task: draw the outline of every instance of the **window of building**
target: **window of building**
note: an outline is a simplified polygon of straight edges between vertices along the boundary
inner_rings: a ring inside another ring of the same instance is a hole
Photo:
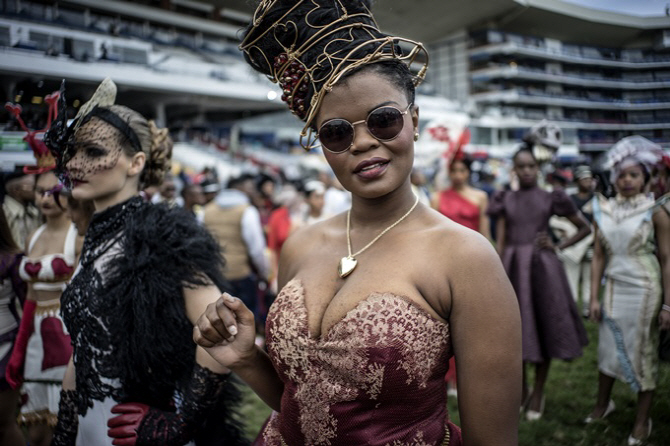
[[[10,28],[8,27],[0,27],[0,46],[7,46],[7,47],[11,45],[10,34]]]

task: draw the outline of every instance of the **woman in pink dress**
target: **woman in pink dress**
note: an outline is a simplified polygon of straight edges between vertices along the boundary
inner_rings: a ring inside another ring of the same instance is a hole
[[[432,206],[444,215],[456,222],[480,233],[490,240],[491,239],[489,218],[486,214],[488,203],[488,195],[483,191],[473,187],[469,184],[471,169],[470,171],[471,162],[460,150],[449,166],[449,177],[450,187],[434,195],[432,199]]]

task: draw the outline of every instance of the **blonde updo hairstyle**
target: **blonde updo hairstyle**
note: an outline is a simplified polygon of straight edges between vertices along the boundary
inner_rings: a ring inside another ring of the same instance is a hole
[[[161,185],[166,174],[170,169],[173,143],[167,128],[158,128],[153,120],[147,120],[139,113],[127,107],[120,105],[112,105],[107,108],[128,124],[135,133],[140,143],[142,151],[146,154],[146,161],[145,166],[140,176],[140,188]],[[136,152],[133,146],[127,141],[127,137],[123,134],[122,145],[127,156],[133,156]]]

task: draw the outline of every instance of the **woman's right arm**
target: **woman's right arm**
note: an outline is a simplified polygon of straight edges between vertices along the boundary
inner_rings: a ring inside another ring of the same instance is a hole
[[[599,238],[597,222],[593,221],[594,249],[593,258],[591,264],[591,285],[590,302],[589,306],[590,310],[590,319],[593,321],[601,321],[601,310],[599,301],[599,297],[602,277],[604,272],[606,261],[603,248]]]
[[[505,216],[501,215],[497,217],[496,224],[496,250],[499,256],[502,258],[503,253],[505,246],[505,235],[506,225]]]
[[[253,313],[237,298],[225,293],[216,302],[208,305],[206,310],[198,320],[194,328],[194,341],[208,352],[215,360],[235,373],[254,390],[256,394],[274,410],[279,412],[283,388],[283,384],[268,355],[255,344],[255,323]],[[278,286],[279,291],[295,274],[295,260],[300,258],[300,246],[309,246],[300,235],[306,231],[302,230],[290,237],[283,245],[279,263]]]
[[[276,411],[280,410],[281,396],[283,392],[283,385],[267,354],[255,344],[255,326],[254,315],[239,298],[224,293],[216,302],[208,305],[206,310],[198,320],[194,328],[193,340],[203,348],[220,364],[238,375],[269,406]]]

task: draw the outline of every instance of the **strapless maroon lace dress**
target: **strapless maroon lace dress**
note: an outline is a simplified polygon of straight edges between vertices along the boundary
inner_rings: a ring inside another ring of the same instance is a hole
[[[326,445],[335,446],[374,445],[385,446],[428,446],[448,444],[453,446],[461,443],[459,429],[448,421],[444,378],[452,351],[448,325],[436,319],[410,300],[391,293],[373,293],[362,301],[320,338],[313,338],[309,334],[303,287],[300,281],[294,279],[283,288],[270,310],[267,321],[267,342],[269,354],[285,386],[280,413],[273,413],[256,440],[255,445],[280,446]]]

